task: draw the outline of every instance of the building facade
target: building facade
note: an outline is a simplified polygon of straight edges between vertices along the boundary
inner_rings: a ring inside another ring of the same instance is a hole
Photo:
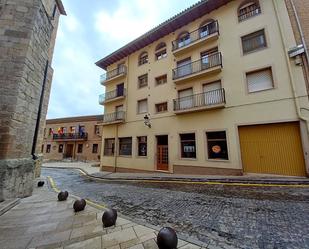
[[[29,196],[32,192],[33,181],[36,165],[40,164],[39,145],[43,138],[43,132],[53,72],[51,64],[58,24],[59,16],[66,14],[61,0],[0,0],[0,115],[0,201],[4,199]]]
[[[102,141],[101,170],[125,172],[147,172],[160,171],[172,173],[189,174],[241,175],[251,173],[300,176],[308,176],[308,128],[309,112],[302,112],[309,107],[306,83],[302,67],[290,53],[298,46],[285,1],[277,0],[209,0],[199,2],[96,63],[100,67],[108,72],[101,76],[101,82],[106,88],[105,94],[101,95],[99,101],[104,107],[104,132]]]
[[[100,161],[100,157],[102,136],[102,122],[103,118],[102,114],[97,116],[87,116],[52,119],[47,120],[44,132],[44,143],[42,144],[41,151],[44,155],[44,160],[60,160],[67,159],[81,161]]]

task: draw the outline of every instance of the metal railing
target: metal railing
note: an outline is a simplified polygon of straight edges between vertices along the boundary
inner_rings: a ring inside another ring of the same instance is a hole
[[[122,90],[117,89],[115,90],[99,95],[99,104],[104,104],[105,101],[111,100],[116,98],[121,97],[126,95],[126,89],[120,89]]]
[[[238,18],[239,22],[241,22],[249,18],[260,14],[261,13],[261,9],[262,8],[258,7],[257,8],[252,10],[239,15]]]
[[[53,134],[53,140],[87,140],[88,138],[88,133],[84,132],[79,132],[81,133],[65,133]]]
[[[125,113],[124,111],[121,111],[112,113],[106,114],[104,114],[103,119],[103,123],[108,123],[118,121],[124,121],[125,117]]]
[[[109,71],[104,74],[102,74],[100,78],[100,82],[102,83],[119,75],[126,74],[127,70],[127,67],[124,65],[122,65],[117,68],[113,70]]]
[[[221,66],[222,68],[222,56],[220,52],[217,52],[204,57],[197,61],[189,63],[185,65],[173,69],[173,80],[178,79],[184,77],[203,71],[217,66]]]
[[[224,104],[226,103],[225,98],[225,92],[224,87],[220,89],[214,90],[193,95],[176,99],[173,100],[174,107],[174,111],[178,111],[191,109],[206,106],[204,107],[215,105]]]
[[[219,28],[218,21],[213,21],[213,22],[206,24],[208,25],[203,26],[196,30],[190,33],[189,33],[183,38],[178,39],[173,41],[172,44],[172,50],[174,51],[180,48],[186,47],[187,46],[194,42],[207,37],[217,32],[219,32]]]

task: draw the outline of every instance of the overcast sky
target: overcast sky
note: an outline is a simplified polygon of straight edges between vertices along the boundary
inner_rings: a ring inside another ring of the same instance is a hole
[[[98,95],[105,91],[99,82],[99,76],[105,71],[95,66],[95,62],[151,29],[176,14],[195,3],[199,0],[97,0],[63,0],[63,2],[68,16],[61,16],[54,55],[53,64],[54,74],[47,118],[54,118],[85,115],[103,114],[103,107],[98,104]]]

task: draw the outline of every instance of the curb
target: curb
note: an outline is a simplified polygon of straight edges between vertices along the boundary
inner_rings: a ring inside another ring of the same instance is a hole
[[[0,211],[0,216],[1,216],[14,207],[20,203],[20,198],[18,198],[11,200],[7,201],[7,202],[3,207],[1,204]],[[5,200],[4,202],[6,202]]]
[[[174,177],[176,178],[156,177],[152,178],[148,177],[122,178],[112,178],[95,176],[87,172],[83,169],[76,167],[56,167],[42,166],[42,168],[57,169],[66,169],[77,170],[81,172],[85,176],[91,179],[96,180],[105,181],[128,182],[141,182],[158,183],[162,182],[167,183],[190,184],[209,185],[225,185],[232,186],[255,187],[282,187],[305,188],[309,188],[309,181],[302,181],[304,180],[296,181],[289,181],[288,179],[284,180],[278,179],[279,180],[257,179],[252,180],[242,179],[222,179],[214,178],[210,179],[192,178],[188,179],[180,178]]]

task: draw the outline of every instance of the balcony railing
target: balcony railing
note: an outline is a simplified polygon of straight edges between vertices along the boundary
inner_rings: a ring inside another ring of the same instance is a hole
[[[116,89],[116,90],[104,93],[104,94],[99,95],[99,104],[104,104],[104,102],[112,100],[120,97],[124,97],[126,94],[126,89]]]
[[[219,52],[206,56],[197,61],[189,63],[185,65],[173,69],[173,79],[175,80],[181,78],[204,71],[210,69],[214,67],[221,66],[222,68],[222,56],[220,52]]]
[[[193,43],[199,40],[204,39],[218,32],[219,32],[219,28],[218,21],[214,21],[200,28],[199,29],[187,34],[187,36],[183,37],[172,42],[172,50],[174,51],[181,48],[188,46]]]
[[[224,88],[223,88],[215,90],[189,96],[176,99],[174,99],[174,111],[183,111],[192,109],[196,108],[205,107],[205,108],[210,107],[208,108],[219,105],[223,105],[226,103],[225,98],[225,92]]]
[[[118,112],[106,114],[104,114],[103,119],[103,123],[108,123],[123,122],[125,118],[125,113],[124,111],[120,111]]]
[[[247,12],[243,13],[238,16],[239,22],[241,22],[247,19],[260,14],[261,13],[261,9],[262,8],[258,7],[257,8]]]
[[[117,68],[113,70],[109,71],[106,73],[102,75],[101,74],[100,80],[101,84],[104,83],[104,82],[116,77],[120,75],[125,75],[127,71],[127,67],[124,65],[122,65]]]
[[[67,133],[57,134],[53,134],[53,140],[87,140],[88,138],[88,133],[82,132],[80,133]]]

